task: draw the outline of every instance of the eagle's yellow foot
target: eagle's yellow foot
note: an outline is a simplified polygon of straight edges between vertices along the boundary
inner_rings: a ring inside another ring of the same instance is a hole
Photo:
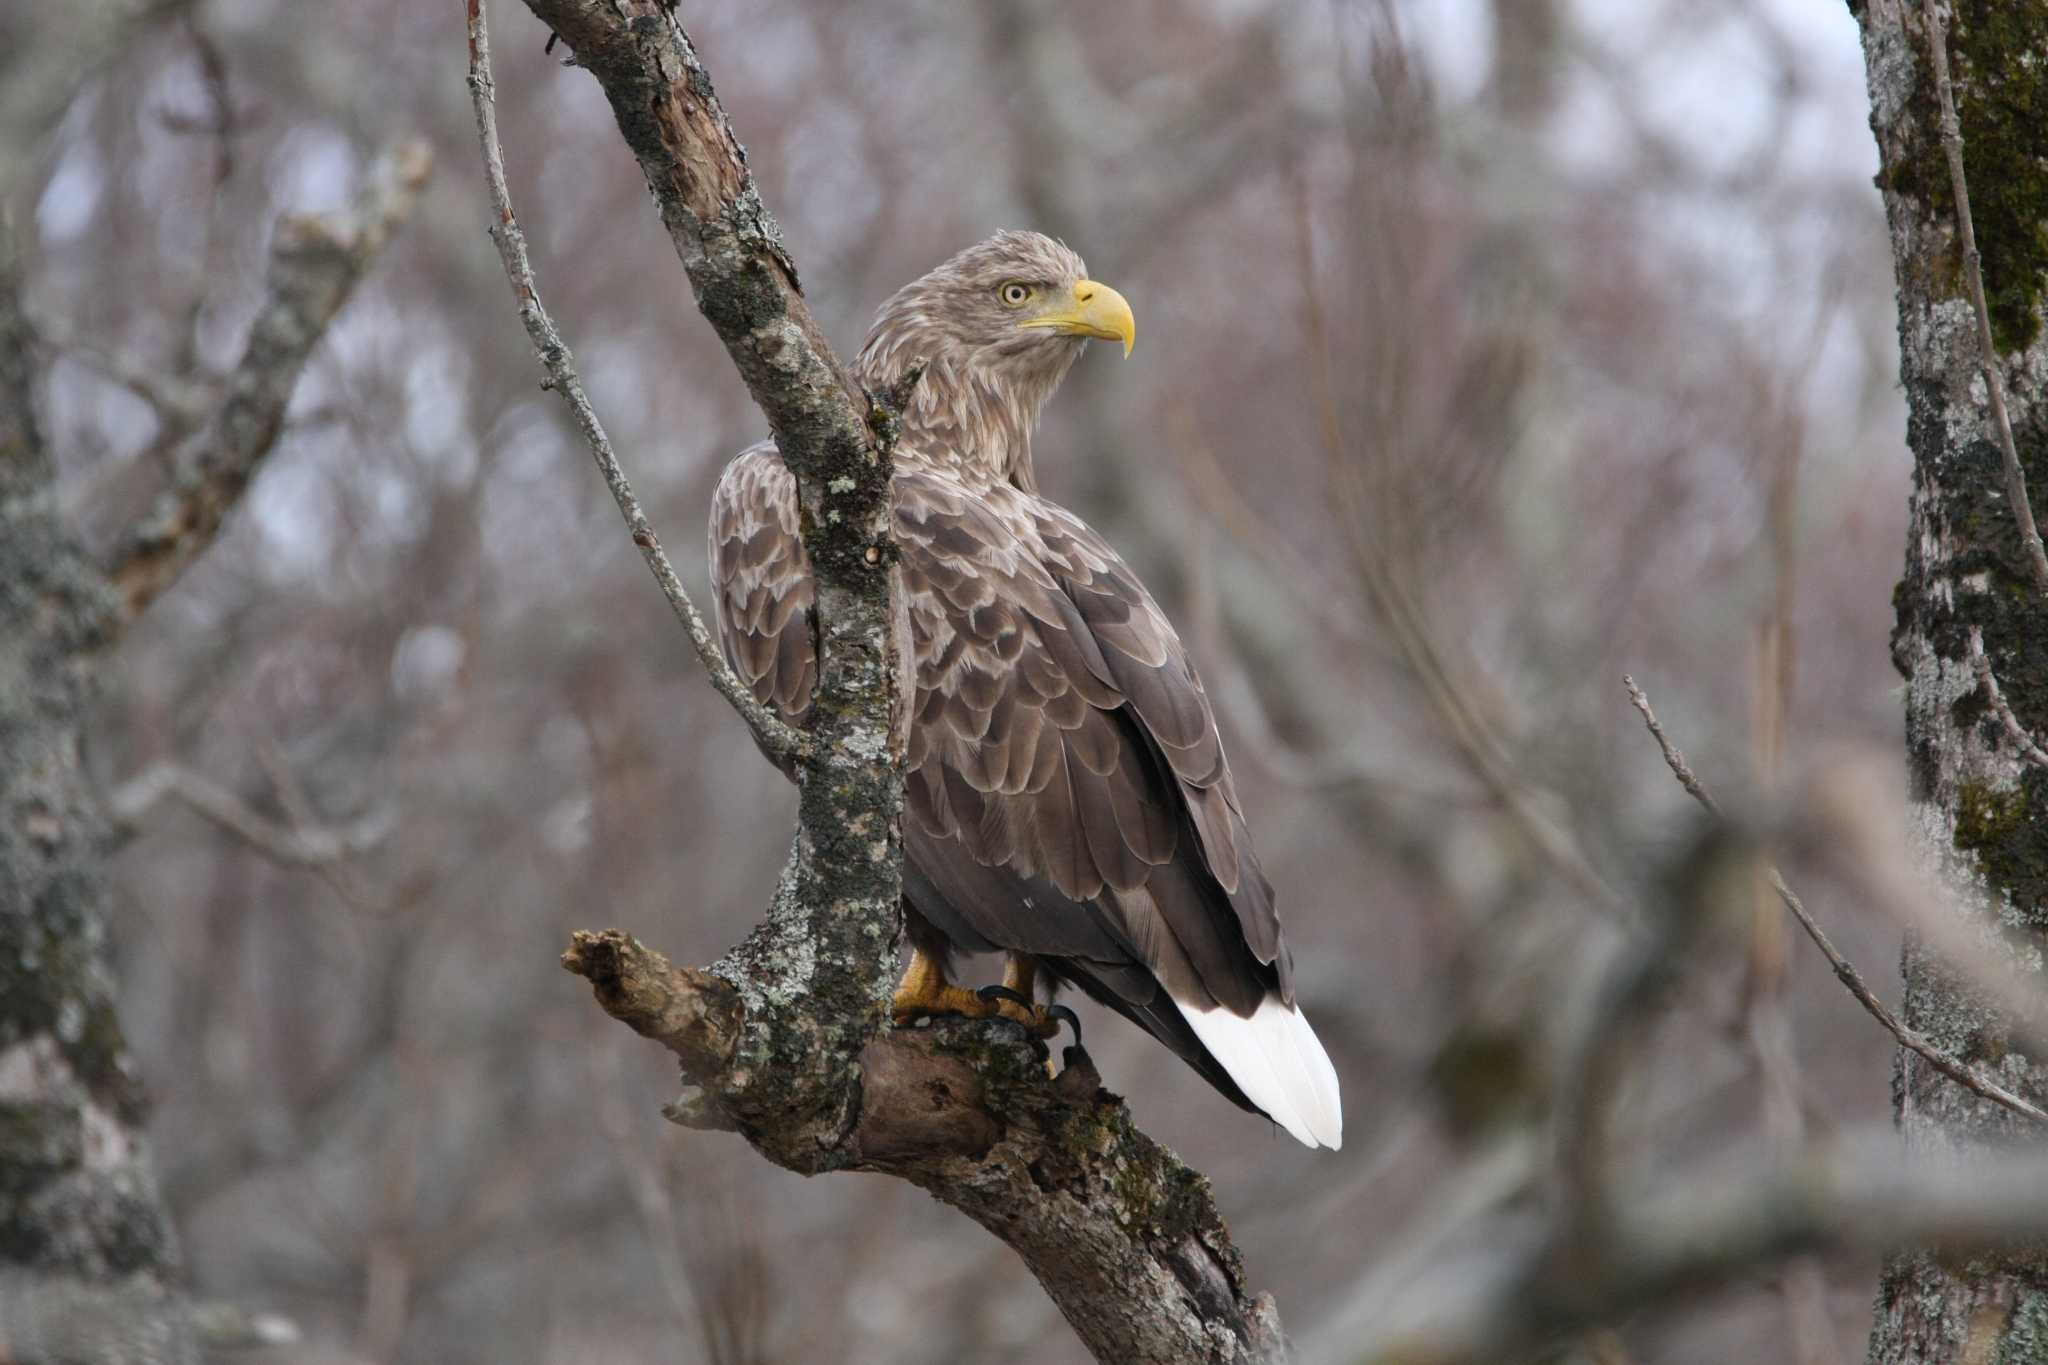
[[[1037,965],[1033,960],[1011,957],[1002,985],[975,991],[949,983],[937,961],[916,950],[892,1001],[892,1020],[897,1027],[907,1026],[919,1019],[936,1015],[958,1015],[973,1018],[1004,1017],[1020,1024],[1035,1037],[1050,1038],[1057,1034],[1060,1020],[1045,1008],[1029,1002]]]
[[[975,992],[978,999],[994,1004],[996,1013],[1023,1025],[1030,1035],[1048,1040],[1058,1034],[1061,1016],[1071,1017],[1071,1011],[1058,1006],[1041,1006],[1008,985],[990,985]]]

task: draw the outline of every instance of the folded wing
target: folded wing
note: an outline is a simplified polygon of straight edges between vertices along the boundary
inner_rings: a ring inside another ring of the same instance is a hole
[[[906,895],[918,911],[962,950],[1026,952],[1158,1037],[1237,1103],[1263,1110],[1308,1145],[1338,1145],[1342,1124],[1334,1071],[1293,1000],[1292,966],[1269,885],[1258,867],[1203,686],[1165,616],[1108,544],[1071,513],[1010,486],[971,489],[938,470],[905,464],[895,477],[896,527],[918,686],[908,741]],[[714,501],[709,544],[721,638],[732,665],[763,701],[800,724],[815,683],[809,566],[798,535],[793,480],[765,443],[730,465]]]

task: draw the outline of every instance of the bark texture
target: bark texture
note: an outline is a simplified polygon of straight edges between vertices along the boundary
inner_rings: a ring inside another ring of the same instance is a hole
[[[1285,1353],[1272,1299],[1251,1293],[1206,1181],[1138,1131],[1077,1048],[1057,1082],[1046,1076],[1044,1051],[1003,1022],[956,1023],[913,1034],[885,1030],[900,924],[903,650],[893,595],[888,521],[892,395],[865,395],[848,381],[804,303],[797,276],[703,66],[673,10],[659,0],[526,0],[599,81],[653,192],[697,298],[764,414],[799,486],[805,542],[816,570],[820,676],[810,719],[812,745],[797,765],[802,796],[796,846],[763,924],[709,971],[679,969],[617,932],[578,935],[563,964],[591,980],[607,1010],[677,1052],[688,1088],[669,1116],[692,1126],[738,1129],[762,1154],[796,1171],[865,1170],[901,1175],[967,1214],[1017,1250],[1097,1358],[1121,1363],[1269,1361]]]
[[[429,167],[426,152],[414,147],[391,159],[355,216],[286,219],[275,236],[268,292],[244,357],[155,520],[134,533],[113,577],[92,560],[58,515],[55,465],[36,422],[35,400],[41,351],[21,308],[20,254],[0,220],[0,1360],[12,1365],[179,1365],[196,1359],[194,1311],[177,1290],[176,1242],[158,1193],[143,1129],[146,1105],[117,1016],[105,934],[110,826],[80,762],[81,743],[103,658],[122,625],[208,546],[281,430],[285,408],[305,361],[337,310],[406,212]]]
[[[2048,601],[2032,581],[1994,439],[1941,135],[1925,9],[1896,0],[1852,4],[1862,30],[1883,191],[1897,271],[1902,369],[1915,471],[1905,574],[1895,593],[1894,662],[1907,680],[1907,744],[1915,821],[1925,863],[1948,892],[1939,907],[2031,985],[2040,982],[2048,921],[2048,774],[1994,713],[1971,661],[1974,632],[2018,723],[2037,736],[2048,730]],[[2048,478],[2048,345],[2042,330],[2042,289],[2048,282],[2048,76],[2048,5],[2038,0],[1967,0],[1954,7],[1947,42],[1991,323],[2022,466],[2037,491]],[[1867,1359],[1873,1364],[2048,1361],[2048,1248],[1971,1259],[1915,1247],[1897,1252],[1887,1264]],[[1905,1020],[1945,1051],[1988,1068],[2003,1085],[2039,1103],[2048,1096],[2048,1059],[2024,1047],[2014,1020],[1916,938],[1904,948]],[[1933,1164],[1967,1164],[1986,1148],[2039,1139],[2024,1119],[1953,1084],[1912,1053],[1895,1060],[1894,1110],[1909,1157]]]
[[[0,1360],[190,1361],[195,1352],[185,1317],[166,1307],[177,1261],[174,1239],[156,1188],[142,1129],[144,1102],[116,1015],[105,947],[107,828],[80,764],[80,738],[101,650],[110,640],[119,609],[106,581],[58,519],[53,468],[33,415],[34,339],[20,311],[18,260],[11,239],[0,235],[0,1285]],[[112,1315],[63,1311],[105,1292],[130,1307],[116,1328]]]
[[[1272,1296],[1252,1292],[1207,1180],[1137,1129],[1121,1099],[1106,1091],[1084,1050],[1068,1047],[1057,1080],[1047,1077],[1047,1049],[1007,1022],[944,1020],[927,1029],[882,1031],[858,1055],[857,1117],[831,1151],[833,1168],[898,1175],[964,1213],[1016,1250],[1097,1358],[1110,1363],[1259,1362],[1285,1359],[1285,1343]],[[695,1091],[669,1114],[679,1122],[715,1126],[724,1091],[748,1083],[734,1056],[746,1009],[721,975],[675,965],[618,930],[577,934],[563,965],[591,981],[600,1004],[617,1019],[674,1051]]]
[[[883,1024],[894,978],[900,899],[903,728],[896,713],[900,662],[889,592],[894,555],[887,523],[890,469],[882,410],[848,380],[804,302],[776,225],[758,197],[741,148],[694,49],[675,16],[661,3],[532,2],[530,6],[598,79],[649,183],[699,303],[769,422],[783,458],[797,476],[806,537],[818,575],[819,673],[810,752],[798,763],[801,823],[767,919],[715,969],[746,1004],[718,1111],[779,1163],[810,1173],[843,1164],[842,1140],[854,1121],[858,1053]]]

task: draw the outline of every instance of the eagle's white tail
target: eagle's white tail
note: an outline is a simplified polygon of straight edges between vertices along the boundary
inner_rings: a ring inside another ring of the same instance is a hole
[[[1200,1040],[1254,1104],[1306,1146],[1339,1149],[1343,1135],[1338,1076],[1304,1014],[1270,994],[1249,1019],[1220,1007],[1206,1009],[1174,1001]]]

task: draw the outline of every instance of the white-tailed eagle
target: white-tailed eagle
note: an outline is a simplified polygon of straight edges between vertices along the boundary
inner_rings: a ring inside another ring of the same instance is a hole
[[[951,951],[1009,953],[1005,984],[1029,998],[1039,971],[1082,990],[1156,1036],[1233,1102],[1269,1116],[1309,1147],[1341,1144],[1341,1113],[1336,1072],[1294,1000],[1291,954],[1235,794],[1210,703],[1173,627],[1119,555],[1078,517],[1039,495],[1030,442],[1039,411],[1092,336],[1133,345],[1135,322],[1122,295],[1089,279],[1077,254],[1039,233],[1010,231],[983,240],[897,293],[882,308],[852,370],[856,381],[879,393],[922,364],[903,413],[893,481],[900,598],[907,608],[916,684],[907,753],[905,913],[914,955],[894,1004],[898,1023],[939,1012],[1027,1014],[950,984]],[[811,570],[800,536],[795,482],[769,441],[741,453],[724,473],[711,508],[709,547],[721,639],[728,659],[763,702],[801,726],[815,682]]]

